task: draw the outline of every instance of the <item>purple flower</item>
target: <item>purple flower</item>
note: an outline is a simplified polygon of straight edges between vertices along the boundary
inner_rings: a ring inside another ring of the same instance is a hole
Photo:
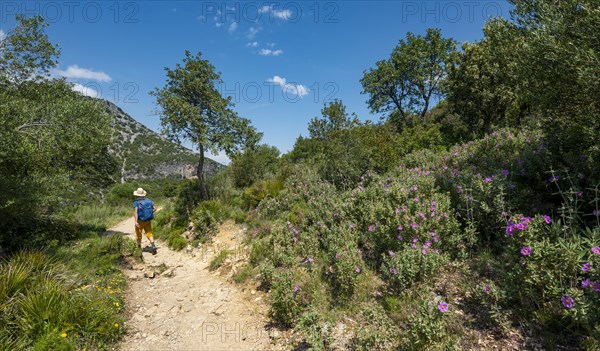
[[[293,290],[294,293],[297,293],[299,290],[299,285],[296,284]]]
[[[351,223],[350,223],[349,227],[350,229],[354,229],[355,228],[355,224]]]
[[[418,224],[414,222],[412,224],[411,222],[411,227],[414,229],[418,228]]]
[[[399,240],[403,240],[403,239],[402,235],[398,234],[397,239]]]
[[[416,249],[417,247],[417,245],[413,243],[411,246],[411,248]]]
[[[548,224],[550,224],[552,221],[551,217],[546,215],[544,215],[543,218],[544,222]]]
[[[460,186],[457,186],[457,193],[461,193],[462,191],[462,186],[458,185]]]
[[[392,275],[396,275],[398,274],[398,270],[396,268],[392,267],[389,270]]]
[[[412,240],[413,243],[415,243],[419,241],[420,240],[416,237],[415,236]]]
[[[389,250],[388,253],[389,256],[391,257],[395,256],[395,252],[391,250]]]
[[[311,257],[307,257],[309,258],[306,258],[305,262],[308,263],[312,263],[313,262],[313,258]]]
[[[396,214],[399,214],[400,213],[400,209],[398,208],[396,208],[395,211]]]
[[[362,272],[361,271],[361,268],[357,266],[355,268],[355,272],[358,273]]]
[[[403,226],[401,225],[400,225],[397,227],[398,231],[402,231],[403,230]]]
[[[561,177],[557,175],[553,175],[549,180],[549,182],[557,182],[560,178]]]
[[[596,292],[600,292],[600,283],[598,282],[593,282],[592,285],[594,291]]]
[[[416,185],[413,185],[413,187],[412,185],[410,189],[413,191],[416,191],[418,189]]]
[[[592,284],[594,283],[588,278],[588,279],[583,280],[581,283],[582,288],[587,288]]]
[[[509,170],[504,169],[501,171],[502,175],[507,176],[510,174]]]
[[[594,210],[593,213],[593,215],[598,216],[600,216],[600,210]]]
[[[562,303],[565,308],[570,309],[574,306],[574,299],[570,296],[565,296],[567,295],[561,297],[561,299]]]
[[[487,183],[491,183],[493,180],[494,179],[490,177],[486,177],[485,179],[484,177],[484,182]]]
[[[428,251],[427,249],[422,249],[421,253],[424,255],[427,255]]]
[[[491,289],[490,285],[486,285],[484,289],[484,290],[488,295],[491,291]]]
[[[525,246],[520,250],[521,254],[525,256],[529,256],[530,255],[532,250],[531,249],[529,246]]]
[[[582,265],[582,271],[585,272],[589,272],[592,268],[592,264],[590,263],[586,263]]]
[[[458,172],[458,171],[456,168],[452,170],[452,174],[453,176],[457,174]]]
[[[427,241],[425,244],[428,249],[432,244],[432,242],[431,241]]]
[[[526,222],[521,222],[517,224],[516,223],[515,228],[516,228],[521,231],[525,231],[523,230],[527,229],[528,225]]]
[[[446,302],[440,301],[437,307],[440,312],[444,313],[448,312],[448,306]]]
[[[373,232],[374,228],[373,224],[372,226],[371,224],[368,228],[369,233],[370,232]]]
[[[594,246],[591,250],[593,254],[598,255],[600,255],[600,246]]]
[[[298,235],[299,233],[299,232],[295,227],[293,230],[294,234]]]
[[[297,242],[298,238],[297,240],[297,237],[294,236],[292,239],[293,242]]]
[[[509,224],[506,228],[506,234],[509,235],[513,235],[515,226],[514,224]]]

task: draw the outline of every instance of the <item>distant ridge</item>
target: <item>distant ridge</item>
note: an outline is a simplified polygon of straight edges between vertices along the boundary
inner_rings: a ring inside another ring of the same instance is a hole
[[[113,118],[110,124],[113,130],[112,141],[110,151],[117,159],[121,167],[119,173],[121,182],[132,180],[168,178],[191,178],[196,176],[196,171],[199,155],[193,151],[171,142],[134,119],[113,103],[102,99],[97,99],[100,103]],[[205,158],[204,171],[206,176],[212,175],[225,166],[209,158]]]

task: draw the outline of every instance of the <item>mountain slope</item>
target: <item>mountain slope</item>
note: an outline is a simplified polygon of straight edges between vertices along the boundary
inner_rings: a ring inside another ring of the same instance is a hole
[[[155,132],[138,122],[114,104],[105,100],[99,100],[101,104],[113,118],[111,125],[113,129],[113,141],[110,151],[117,159],[121,166],[120,174],[121,182],[130,180],[168,178],[190,178],[195,177],[199,155],[188,149],[178,145],[164,138]],[[225,166],[207,157],[204,164],[205,175],[210,176]]]

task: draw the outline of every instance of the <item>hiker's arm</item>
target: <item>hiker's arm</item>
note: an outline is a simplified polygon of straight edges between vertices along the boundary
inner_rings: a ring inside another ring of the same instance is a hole
[[[136,206],[134,209],[134,218],[135,226],[138,227],[139,227],[138,220],[138,209]]]

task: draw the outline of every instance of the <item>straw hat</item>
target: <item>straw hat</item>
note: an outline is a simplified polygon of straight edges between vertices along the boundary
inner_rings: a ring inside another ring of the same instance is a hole
[[[134,194],[132,195],[141,197],[146,196],[147,192],[142,188],[138,188],[137,190],[132,193]]]

